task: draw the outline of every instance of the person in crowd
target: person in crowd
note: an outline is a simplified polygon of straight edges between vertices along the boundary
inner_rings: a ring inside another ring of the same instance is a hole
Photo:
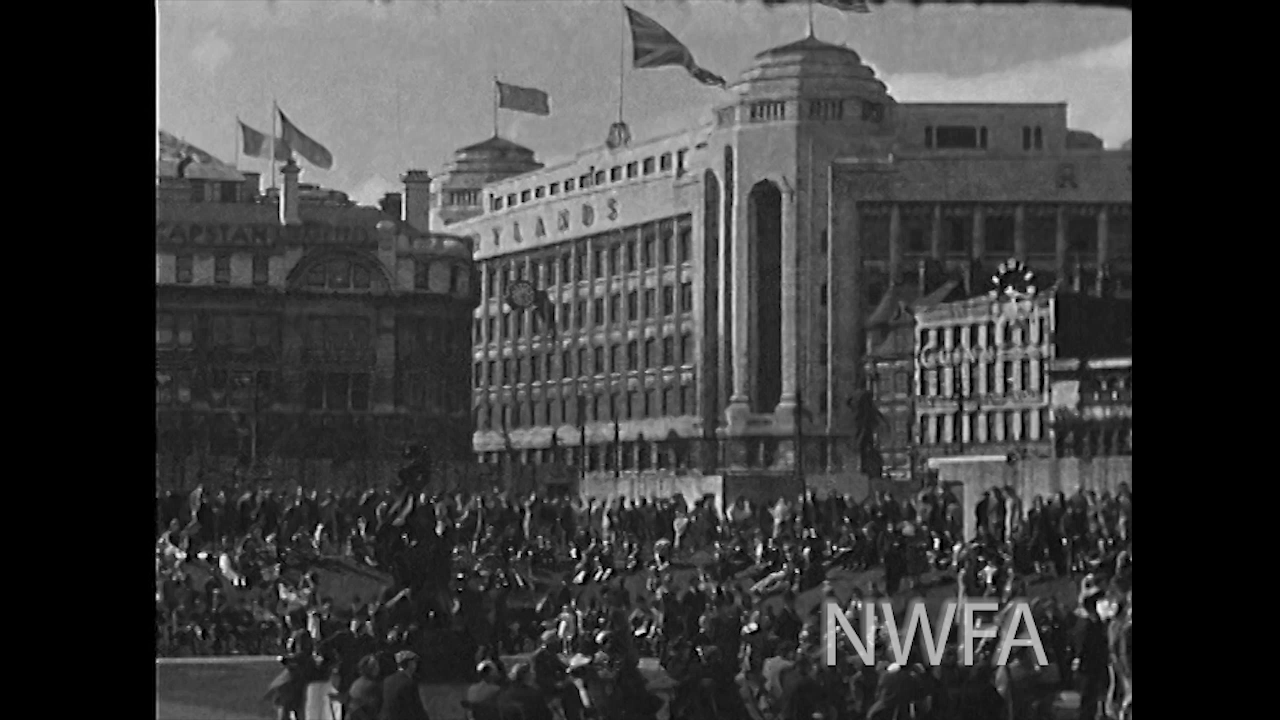
[[[357,665],[358,676],[351,684],[347,691],[343,720],[378,720],[383,697],[380,663],[375,655],[366,655],[360,659]]]
[[[379,720],[430,720],[421,698],[418,674],[419,656],[411,650],[402,650],[395,655],[397,670],[383,681],[383,701],[380,709]]]

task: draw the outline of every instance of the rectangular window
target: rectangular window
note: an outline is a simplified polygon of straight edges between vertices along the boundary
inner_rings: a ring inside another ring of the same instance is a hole
[[[216,284],[230,284],[230,263],[231,259],[230,255],[223,254],[215,256],[215,265],[214,280]]]
[[[608,254],[608,275],[616,275],[618,271],[618,265],[619,249],[617,245],[613,245],[609,247]]]
[[[660,261],[662,266],[669,266],[674,264],[675,259],[673,251],[674,239],[669,228],[664,228],[661,239],[660,252]]]
[[[683,365],[694,365],[693,335],[689,334],[685,334],[681,336],[680,356],[680,360]]]
[[[661,171],[669,171],[672,166],[672,157],[670,153],[665,153],[660,156],[659,165]]]
[[[605,268],[605,257],[603,249],[597,249],[593,251],[593,258],[592,277],[598,279],[603,276]]]
[[[627,241],[626,247],[625,264],[625,272],[632,272],[636,270],[636,260],[637,250],[635,240]]]
[[[610,298],[609,322],[615,323],[622,320],[621,307],[621,294],[613,294]]]
[[[536,188],[535,187],[534,196],[537,199],[543,198],[546,192],[545,186],[540,186]]]
[[[948,252],[954,255],[968,255],[972,239],[972,226],[973,220],[971,215],[945,218],[945,227],[947,232]]]
[[[517,195],[513,193],[506,195],[506,203],[508,207],[514,207],[517,203]]]
[[[639,369],[638,341],[632,340],[627,344],[627,365],[629,370],[635,370]]]
[[[652,156],[643,160],[643,174],[648,175],[653,173],[655,169],[655,160]]]
[[[576,305],[576,318],[577,326],[581,328],[587,327],[588,318],[587,315],[587,305],[585,300],[579,300]]]
[[[646,338],[644,346],[644,362],[646,367],[651,368],[659,367],[658,347],[657,342],[655,338]]]
[[[193,282],[193,256],[185,254],[183,255],[177,255],[175,259],[176,273],[175,279],[178,284],[189,284]]]
[[[1098,222],[1096,216],[1074,215],[1069,214],[1067,228],[1068,252],[1086,262],[1092,261],[1096,257],[1098,246]]]
[[[1034,149],[1038,150],[1043,149],[1043,135],[1041,127],[1034,127]]]
[[[552,182],[548,187],[548,195],[555,196],[559,194],[560,190],[560,182]]]
[[[620,166],[616,166],[610,169],[610,182],[619,182],[622,178],[623,168]]]
[[[676,364],[675,351],[675,341],[673,337],[668,336],[663,338],[662,353],[662,367],[672,366]]]
[[[564,181],[564,188],[566,193],[574,191],[576,186],[576,180],[573,178],[569,178]]]
[[[675,314],[675,289],[670,286],[663,287],[663,316],[669,316]]]
[[[614,345],[611,350],[610,356],[611,362],[611,371],[616,373],[624,369],[623,364],[623,347],[620,345]]]
[[[595,374],[602,374],[606,371],[605,364],[605,353],[604,348],[600,346],[596,346],[593,350],[593,369]]]
[[[979,145],[979,136],[978,129],[974,127],[952,126],[937,127],[936,140],[938,149],[976,149]]]
[[[637,177],[639,173],[639,166],[637,162],[631,162],[626,165],[626,177],[629,179]]]
[[[600,327],[606,323],[604,312],[604,298],[597,298],[593,300],[592,324]]]
[[[566,254],[561,256],[560,263],[560,282],[565,283],[572,282],[572,259],[570,255]]]
[[[684,263],[690,261],[691,251],[691,241],[692,229],[688,224],[681,223],[678,230],[678,258],[679,262]]]
[[[655,239],[651,236],[645,238],[642,245],[641,260],[642,267],[647,268],[653,268],[655,244]]]
[[[987,255],[1010,256],[1014,251],[1014,217],[1010,215],[997,215],[984,217],[985,245],[985,251]]]
[[[1024,150],[1030,150],[1032,147],[1032,132],[1030,127],[1022,127],[1022,144]]]
[[[590,187],[592,183],[592,176],[590,173],[579,176],[578,181],[579,188],[584,190]]]
[[[569,378],[573,376],[572,363],[572,357],[570,351],[565,351],[561,353],[561,379]]]
[[[520,192],[520,199],[522,203],[530,202],[531,198],[531,191],[527,189]]]
[[[645,290],[644,301],[644,316],[647,318],[651,318],[656,316],[656,290],[651,288]]]
[[[829,299],[829,291],[827,283],[821,283],[819,291],[819,303],[821,307],[827,307]]]
[[[925,139],[924,143],[926,148],[932,148],[934,144],[934,131],[933,127],[929,126],[925,128]]]
[[[577,369],[579,375],[585,375],[590,373],[590,369],[587,365],[587,357],[586,348],[579,347],[577,351]]]
[[[638,319],[639,315],[639,301],[638,294],[635,290],[628,293],[627,300],[627,314],[628,320],[633,321]]]
[[[684,173],[686,166],[687,149],[681,149],[677,151],[676,160],[676,167],[677,173]]]
[[[594,186],[599,186],[605,184],[607,176],[606,171],[600,170],[595,173],[593,181]]]
[[[171,314],[166,313],[157,315],[156,346],[169,346],[173,344],[174,340],[174,335],[175,317]]]
[[[690,282],[685,282],[681,284],[680,311],[684,313],[693,311],[693,284]]]

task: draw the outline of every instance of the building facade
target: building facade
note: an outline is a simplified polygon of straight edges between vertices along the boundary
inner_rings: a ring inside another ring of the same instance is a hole
[[[381,483],[392,478],[406,444],[429,444],[437,461],[472,464],[469,377],[471,316],[477,299],[472,248],[467,238],[424,232],[375,208],[357,207],[342,194],[298,184],[298,166],[286,165],[281,192],[259,195],[257,176],[222,168],[211,179],[189,165],[181,175],[163,162],[157,180],[156,229],[158,475],[162,482],[179,484],[238,473],[296,479],[306,484],[337,482]]]
[[[925,458],[965,456],[1011,456],[1024,459],[1046,459],[1075,454],[1077,443],[1063,438],[1079,436],[1084,444],[1103,428],[1089,424],[1095,413],[1079,410],[1080,377],[1055,378],[1055,373],[1070,372],[1096,364],[1095,358],[1127,357],[1131,332],[1131,301],[1050,290],[1016,295],[996,293],[924,309],[917,313],[916,414],[920,455]],[[1089,372],[1083,386],[1090,392],[1110,385],[1105,376]],[[1128,455],[1124,441],[1111,441],[1109,434],[1105,455]],[[1071,431],[1066,421],[1083,423],[1083,432]],[[1063,399],[1065,393],[1076,397],[1074,403]],[[1128,373],[1132,363],[1124,362],[1123,369]],[[1128,432],[1116,425],[1116,433]],[[1067,418],[1073,411],[1081,417]]]
[[[917,276],[922,262],[937,285],[953,279],[968,292],[980,292],[986,266],[1016,255],[1048,273],[1112,292],[1129,293],[1130,151],[1102,150],[1094,137],[1067,128],[1065,105],[917,105],[898,103],[853,50],[809,38],[760,53],[707,124],[646,143],[588,149],[572,161],[489,181],[441,179],[450,192],[473,189],[481,194],[448,230],[472,238],[482,269],[474,348],[476,451],[485,459],[510,450],[535,463],[553,444],[570,449],[586,469],[606,472],[609,464],[772,478],[856,473],[859,469],[850,397],[865,386],[866,321],[888,292]],[[509,283],[522,279],[535,283],[554,308],[554,332],[540,313],[513,312],[503,295]],[[458,178],[480,177],[474,166]]]

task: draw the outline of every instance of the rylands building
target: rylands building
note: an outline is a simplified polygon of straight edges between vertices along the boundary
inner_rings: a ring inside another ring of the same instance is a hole
[[[344,194],[298,183],[298,166],[285,165],[281,191],[259,194],[259,176],[216,164],[178,164],[162,160],[158,168],[156,198],[156,322],[158,475],[161,483],[189,483],[241,473],[299,480],[305,484],[384,482],[395,476],[405,445],[431,443],[436,461],[472,464],[469,372],[471,316],[477,300],[471,244],[465,237],[418,231],[394,212],[354,205]]]
[[[863,387],[864,325],[886,295],[905,285],[957,283],[966,294],[980,293],[995,266],[1011,257],[1023,258],[1048,282],[1078,282],[1130,295],[1131,151],[1105,149],[1095,136],[1069,129],[1065,104],[900,104],[854,50],[809,38],[760,53],[703,126],[645,143],[587,149],[572,161],[543,168],[530,150],[497,138],[464,150],[442,180],[432,213],[472,240],[482,272],[474,335],[475,449],[486,462],[510,454],[527,463],[545,462],[561,447],[590,475],[607,478],[644,470],[776,482],[808,476],[811,485],[857,473],[860,451],[852,398]],[[504,291],[521,279],[546,292],[551,312],[513,311]],[[909,383],[913,364],[898,364]]]

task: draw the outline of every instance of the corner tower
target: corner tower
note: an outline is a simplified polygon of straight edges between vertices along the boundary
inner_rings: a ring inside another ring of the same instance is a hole
[[[885,158],[890,154],[895,133],[896,103],[885,86],[853,50],[810,37],[759,53],[752,67],[730,88],[735,98],[716,108],[716,130],[709,142],[719,155],[713,165],[724,186],[723,219],[716,263],[720,271],[720,365],[725,370],[721,397],[729,397],[721,437],[745,440],[726,444],[729,465],[796,469],[796,438],[824,438],[817,450],[805,442],[806,465],[833,451],[850,458],[851,418],[845,401],[859,388],[856,334],[861,313],[856,278],[857,248],[840,244],[844,223],[829,227],[827,212],[828,170],[834,157]],[[829,276],[849,280],[828,284]],[[803,433],[795,424],[804,416]],[[752,457],[763,446],[763,458]]]
[[[537,161],[532,150],[496,135],[481,142],[458,150],[440,178],[432,199],[433,227],[441,227],[483,214],[486,201],[484,187],[490,183],[541,169],[544,165]]]

